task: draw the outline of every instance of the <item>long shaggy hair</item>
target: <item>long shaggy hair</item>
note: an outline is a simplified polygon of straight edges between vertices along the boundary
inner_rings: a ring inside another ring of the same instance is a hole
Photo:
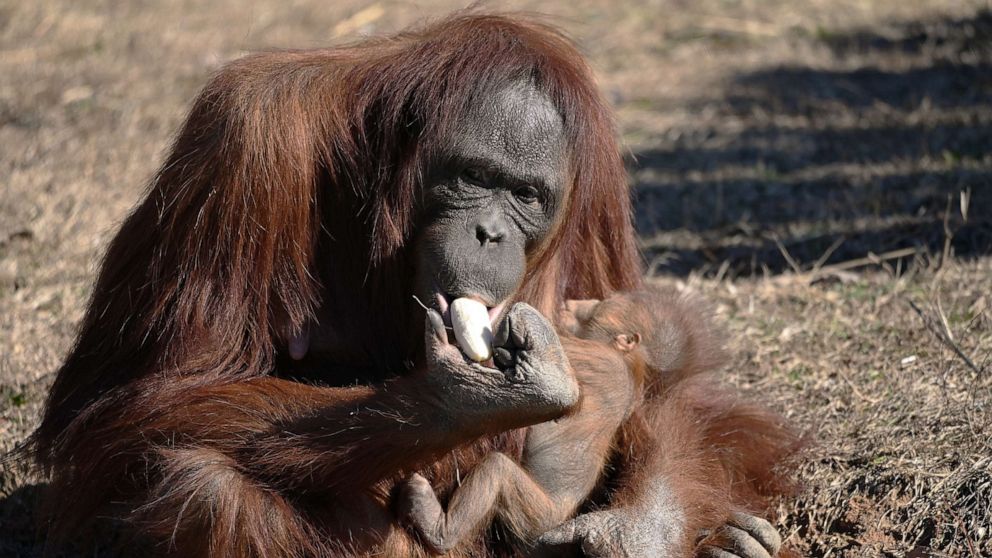
[[[131,511],[170,501],[149,485],[182,475],[174,466],[179,458],[195,463],[217,444],[252,444],[251,433],[274,419],[252,404],[259,397],[284,415],[296,408],[282,396],[322,402],[320,396],[238,393],[238,385],[271,373],[284,335],[299,330],[320,306],[330,308],[342,337],[373,371],[366,377],[327,378],[328,383],[345,384],[403,373],[419,355],[421,335],[411,324],[411,240],[416,233],[422,174],[467,106],[492,97],[495,91],[516,80],[529,80],[558,107],[570,148],[568,201],[550,238],[530,258],[519,296],[550,317],[565,298],[598,298],[639,285],[641,268],[631,221],[629,193],[609,108],[598,93],[591,72],[572,44],[551,27],[510,17],[469,13],[456,15],[415,31],[337,48],[260,53],[229,63],[201,91],[144,200],[135,208],[109,246],[75,345],[58,373],[31,446],[36,461],[52,478],[52,490],[60,496],[55,515],[56,531],[71,531],[116,501]],[[179,426],[182,408],[230,386],[228,407],[237,407],[238,420],[221,414],[201,418],[215,428],[199,440]],[[218,480],[208,466],[196,482]],[[277,495],[261,492],[253,496],[259,503]],[[223,467],[227,472],[248,466],[242,463]],[[192,451],[176,458],[175,448]],[[248,429],[243,417],[257,421]]]

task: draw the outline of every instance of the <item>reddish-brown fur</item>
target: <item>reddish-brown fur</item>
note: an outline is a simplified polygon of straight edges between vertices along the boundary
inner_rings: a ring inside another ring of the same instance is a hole
[[[417,532],[442,534],[445,547],[458,549],[463,541],[472,541],[495,516],[527,547],[545,532],[572,516],[597,485],[611,455],[622,449],[622,460],[651,459],[637,466],[659,471],[677,494],[686,514],[687,538],[681,542],[683,555],[689,555],[700,530],[727,522],[733,511],[765,515],[770,498],[788,493],[791,488],[789,465],[800,443],[794,431],[775,413],[745,402],[718,387],[711,373],[724,364],[722,343],[705,305],[698,298],[666,289],[648,288],[618,294],[604,301],[571,301],[560,318],[575,338],[566,339],[564,345],[584,395],[577,411],[553,424],[531,427],[531,435],[543,427],[539,440],[530,439],[523,466],[499,454],[489,455],[453,494],[446,509],[437,508],[430,486],[415,479],[406,483],[398,503]],[[611,505],[631,504],[641,494],[636,477],[626,477],[610,500]],[[566,487],[541,485],[548,476],[568,479]]]
[[[732,511],[740,511],[764,517],[770,513],[769,504],[774,498],[793,493],[794,485],[791,468],[801,441],[781,417],[761,407],[746,403],[719,386],[712,377],[701,375],[680,382],[654,403],[646,402],[622,428],[617,444],[623,453],[617,468],[622,471],[651,470],[668,479],[686,515],[686,540],[682,542],[687,554],[695,545],[695,537],[703,530],[727,523]],[[643,492],[644,477],[622,474],[609,502],[636,502]]]
[[[496,449],[518,457],[522,433],[492,424],[487,431],[429,421],[445,402],[423,385],[422,317],[408,298],[421,173],[464,106],[523,76],[530,77],[561,113],[569,148],[569,200],[551,237],[528,256],[526,277],[516,296],[551,316],[566,298],[599,298],[640,285],[640,273],[625,177],[609,111],[579,53],[552,28],[501,16],[460,15],[418,31],[341,48],[263,53],[237,60],[220,71],[200,94],[151,188],[109,246],[75,345],[58,373],[32,446],[36,460],[51,477],[53,537],[74,536],[96,516],[123,517],[162,551],[184,556],[329,556],[366,551],[385,556],[417,556],[421,551],[384,510],[392,480],[419,468],[444,493],[454,486],[456,477]],[[753,433],[742,433],[735,419],[722,419],[723,435],[681,433],[696,426],[667,421],[669,405],[646,405],[624,429],[621,500],[637,498],[637,484],[660,474],[683,475],[679,452],[706,461],[691,449],[714,438],[740,440],[766,432],[759,420]],[[317,316],[347,350],[321,378],[326,387],[270,378],[289,337]],[[753,456],[743,456],[727,477],[757,474]],[[679,479],[688,502],[701,488]]]
[[[615,466],[619,472],[609,496],[610,507],[636,502],[644,493],[645,483],[657,478],[666,479],[685,512],[685,555],[690,555],[699,533],[727,523],[733,511],[768,517],[770,503],[776,498],[795,492],[794,470],[797,457],[806,440],[778,414],[755,404],[747,403],[719,383],[712,373],[726,365],[722,331],[715,329],[707,305],[695,296],[647,287],[634,293],[616,295],[596,306],[597,312],[579,334],[604,340],[635,325],[653,324],[653,333],[644,337],[643,349],[647,362],[659,367],[645,376],[644,398],[618,432],[616,443],[620,456]],[[656,471],[654,478],[630,473],[643,470]],[[787,548],[780,555],[789,555]]]
[[[261,53],[231,63],[209,82],[194,104],[145,200],[138,205],[108,248],[78,339],[58,374],[33,443],[36,459],[52,477],[53,535],[75,533],[95,516],[108,514],[137,521],[138,529],[186,555],[240,556],[325,555],[331,545],[349,544],[355,525],[333,526],[355,492],[375,491],[381,480],[421,466],[433,469],[439,484],[452,483],[457,471],[451,449],[482,435],[481,446],[455,451],[465,469],[493,446],[512,452],[520,435],[455,431],[443,437],[411,427],[444,403],[418,386],[416,378],[422,360],[422,317],[410,299],[412,235],[416,232],[419,177],[464,106],[520,78],[530,78],[560,111],[570,151],[568,202],[551,237],[528,256],[527,274],[516,296],[550,315],[566,298],[599,297],[638,285],[641,270],[630,215],[628,190],[610,112],[581,56],[557,31],[541,25],[499,16],[459,15],[420,30],[342,48]],[[371,387],[332,388],[266,381],[286,340],[317,314],[348,351],[321,380],[335,386],[368,383]]]

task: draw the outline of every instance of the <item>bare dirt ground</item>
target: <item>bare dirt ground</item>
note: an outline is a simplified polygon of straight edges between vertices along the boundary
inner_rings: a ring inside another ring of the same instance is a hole
[[[504,7],[542,12],[576,38],[600,75],[602,87],[615,105],[629,154],[638,225],[652,278],[702,291],[716,301],[729,326],[735,357],[726,381],[792,417],[817,440],[801,475],[806,488],[799,500],[780,505],[780,524],[791,545],[812,556],[992,556],[992,255],[992,13],[988,2],[961,0],[680,0],[632,1],[514,2]],[[70,344],[105,243],[150,179],[195,92],[219,65],[253,49],[326,45],[391,30],[462,6],[455,2],[292,1],[122,2],[90,0],[0,0],[0,454],[11,449],[32,430],[52,375]],[[0,556],[31,556],[41,551],[30,513],[42,479],[0,463]]]

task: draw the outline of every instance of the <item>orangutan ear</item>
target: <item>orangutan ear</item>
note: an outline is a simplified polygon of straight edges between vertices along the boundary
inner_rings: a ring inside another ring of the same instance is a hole
[[[623,352],[628,352],[634,349],[641,341],[641,337],[639,333],[633,333],[631,334],[618,334],[614,339],[614,346],[619,350]]]

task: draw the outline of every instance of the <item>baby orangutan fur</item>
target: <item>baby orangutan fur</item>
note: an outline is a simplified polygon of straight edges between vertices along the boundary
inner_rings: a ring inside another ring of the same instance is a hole
[[[567,302],[559,320],[572,336],[562,339],[583,394],[578,408],[567,417],[529,427],[521,464],[501,452],[490,453],[454,491],[445,510],[428,480],[416,473],[401,484],[397,504],[399,514],[431,552],[445,554],[479,535],[495,517],[534,555],[558,555],[578,544],[591,555],[606,556],[612,552],[587,536],[577,538],[575,524],[596,516],[595,512],[560,525],[580,511],[596,491],[638,492],[621,479],[609,479],[609,461],[647,455],[669,463],[671,488],[679,503],[662,524],[662,535],[672,539],[673,556],[701,555],[765,558],[776,555],[782,542],[772,525],[752,513],[763,513],[770,497],[786,492],[790,484],[772,473],[797,449],[797,439],[776,415],[715,389],[713,380],[700,374],[720,367],[725,355],[701,301],[669,290],[646,288],[604,299]],[[727,524],[713,533],[703,532],[703,524]],[[662,451],[640,452],[637,447],[660,445]]]

